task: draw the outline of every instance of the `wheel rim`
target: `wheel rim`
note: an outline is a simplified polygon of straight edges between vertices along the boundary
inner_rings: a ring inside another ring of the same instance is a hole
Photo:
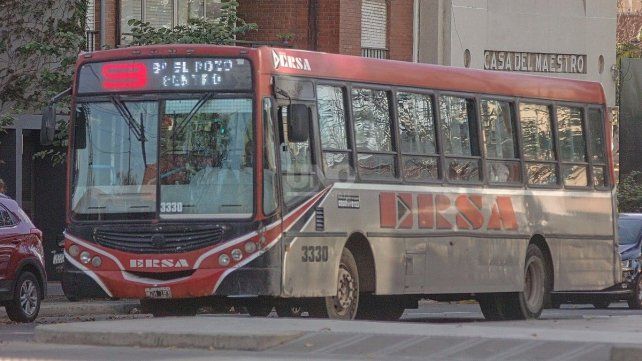
[[[38,300],[38,293],[37,288],[34,282],[30,280],[26,280],[21,286],[19,295],[21,308],[25,315],[32,316],[36,312]]]
[[[339,269],[338,284],[337,295],[335,298],[334,307],[336,312],[340,315],[345,316],[350,312],[356,302],[357,298],[356,299],[357,292],[354,278],[347,268],[342,263]]]
[[[529,310],[534,313],[538,312],[541,308],[543,302],[545,290],[544,283],[544,267],[542,261],[539,259],[534,257],[528,260],[526,269],[525,280],[524,297],[526,301],[526,304]]]

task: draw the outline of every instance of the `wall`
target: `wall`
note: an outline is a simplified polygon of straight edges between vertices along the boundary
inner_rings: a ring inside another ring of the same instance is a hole
[[[422,8],[434,8],[441,6],[436,16],[442,17],[443,26],[436,29],[443,34],[437,40],[426,31],[422,31],[419,41],[421,49],[420,54],[438,52],[437,56],[424,56],[423,59],[447,65],[464,66],[464,51],[469,48],[471,55],[471,68],[484,69],[484,50],[496,50],[572,54],[587,54],[587,74],[558,74],[546,73],[546,75],[598,81],[604,85],[609,105],[613,107],[615,99],[615,85],[610,69],[615,63],[616,6],[615,2],[606,0],[544,0],[540,1],[524,0],[452,0],[449,5],[447,0],[421,0]],[[602,54],[605,64],[603,72],[599,72],[598,59]],[[422,16],[422,30],[426,26]]]
[[[413,61],[413,56],[414,8],[414,0],[390,0],[388,7],[388,15],[389,19],[388,26],[388,43],[389,55],[391,59],[409,61]]]

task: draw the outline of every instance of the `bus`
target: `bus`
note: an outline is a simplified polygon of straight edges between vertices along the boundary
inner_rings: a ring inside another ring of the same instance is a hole
[[[205,45],[159,45],[82,53],[79,57],[71,93],[73,114],[69,128],[67,210],[63,288],[72,298],[103,297],[140,299],[143,309],[156,315],[193,315],[201,305],[245,307],[252,316],[268,315],[275,307],[279,316],[296,316],[305,311],[315,318],[395,320],[423,299],[446,300],[477,299],[486,319],[536,319],[555,293],[609,290],[622,282],[615,227],[614,177],[605,96],[599,83],[347,56],[263,46],[257,48]],[[45,136],[51,132],[51,108],[43,118]]]

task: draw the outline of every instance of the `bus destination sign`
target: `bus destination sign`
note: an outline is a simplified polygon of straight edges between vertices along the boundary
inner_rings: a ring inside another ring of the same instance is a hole
[[[83,93],[117,92],[134,91],[185,91],[202,90],[206,91],[215,90],[251,90],[252,84],[250,62],[244,59],[210,58],[171,58],[169,59],[143,59],[85,64],[80,70],[78,92]]]

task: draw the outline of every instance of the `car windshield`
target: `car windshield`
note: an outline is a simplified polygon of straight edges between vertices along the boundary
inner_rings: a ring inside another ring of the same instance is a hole
[[[253,153],[252,100],[248,98],[214,98],[214,93],[183,99],[168,99],[149,101],[123,101],[113,97],[108,101],[79,103],[76,114],[74,179],[72,194],[72,211],[76,217],[93,219],[152,218],[158,215],[162,218],[232,218],[249,217],[253,210]]]
[[[618,222],[618,228],[619,244],[635,244],[640,236],[640,232],[642,228],[642,219],[619,219]]]

